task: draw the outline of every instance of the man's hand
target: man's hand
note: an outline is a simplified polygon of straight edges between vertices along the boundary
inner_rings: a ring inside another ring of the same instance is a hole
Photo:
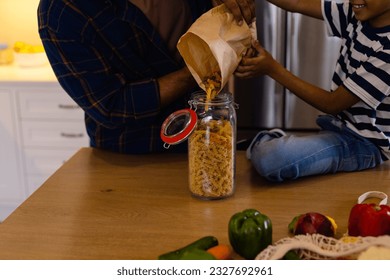
[[[242,23],[244,19],[248,24],[252,22],[252,21],[255,17],[255,0],[222,0],[230,11],[231,11],[235,19],[238,23],[240,26]]]

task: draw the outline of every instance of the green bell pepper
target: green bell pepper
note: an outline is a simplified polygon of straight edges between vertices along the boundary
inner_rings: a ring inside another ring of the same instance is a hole
[[[272,223],[268,216],[261,213],[255,209],[247,209],[243,211],[235,214],[230,219],[228,229],[229,241],[235,252],[244,258],[249,259],[253,259],[263,250],[268,246],[272,244]]]

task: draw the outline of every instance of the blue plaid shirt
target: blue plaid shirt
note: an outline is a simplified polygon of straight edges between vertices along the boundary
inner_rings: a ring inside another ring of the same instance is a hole
[[[174,111],[186,107],[190,91],[181,99],[167,108],[161,109],[157,78],[180,69],[184,66],[173,59],[165,43],[142,12],[127,0],[41,0],[38,10],[39,33],[52,67],[62,87],[85,112],[85,120],[91,146],[122,153],[146,153],[164,151],[163,144],[159,136],[161,125],[167,116]],[[193,21],[213,6],[210,0],[187,0],[193,14]],[[168,151],[186,150],[186,143],[171,147]]]

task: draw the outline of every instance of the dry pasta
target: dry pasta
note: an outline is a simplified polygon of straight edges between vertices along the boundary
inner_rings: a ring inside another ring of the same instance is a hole
[[[221,87],[221,76],[219,72],[215,72],[213,75],[205,79],[204,83],[206,91],[207,99],[207,101],[210,101],[215,98]]]
[[[189,170],[190,174],[189,178],[190,190],[195,196],[207,198],[219,198],[228,196],[232,194],[234,190],[234,171],[235,167],[234,158],[233,129],[231,123],[227,120],[212,120],[203,124],[199,121],[197,128],[191,135],[189,139]]]

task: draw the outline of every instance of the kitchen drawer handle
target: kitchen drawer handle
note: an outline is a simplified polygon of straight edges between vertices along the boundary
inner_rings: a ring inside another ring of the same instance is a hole
[[[68,138],[82,138],[84,137],[84,133],[69,133],[61,132],[61,137]]]
[[[73,110],[81,108],[77,105],[69,104],[60,104],[58,106],[60,109]]]

